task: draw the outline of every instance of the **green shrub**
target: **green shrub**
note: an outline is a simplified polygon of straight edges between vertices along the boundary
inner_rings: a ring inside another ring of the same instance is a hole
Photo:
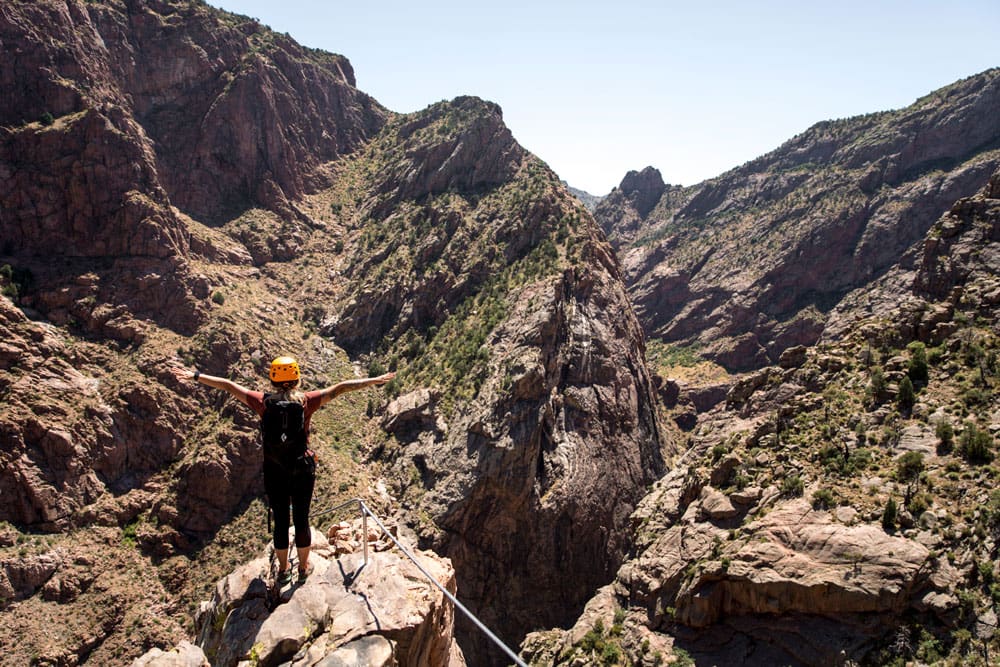
[[[122,543],[128,547],[135,547],[137,543],[137,533],[139,518],[137,517],[123,527],[122,534]]]
[[[814,492],[812,498],[812,507],[815,509],[828,509],[834,507],[836,504],[836,500],[833,491],[828,488],[823,488]]]
[[[990,587],[995,581],[995,577],[994,566],[992,562],[988,560],[977,562],[977,566],[980,582],[986,587]]]
[[[913,383],[908,376],[904,376],[900,381],[897,396],[897,405],[902,413],[908,413],[912,408],[915,402],[915,392]]]
[[[921,635],[916,653],[916,657],[929,664],[942,660],[941,648],[940,641],[937,639],[925,629],[921,629]]]
[[[982,346],[977,343],[969,343],[964,349],[962,354],[965,365],[971,368],[978,368],[982,359],[985,357],[985,351]]]
[[[939,441],[937,450],[939,455],[944,455],[950,453],[953,447],[954,429],[952,425],[948,419],[942,418],[935,424],[935,434]]]
[[[225,303],[225,295],[221,291],[217,290],[212,293],[212,300],[215,304],[221,305]]]
[[[687,651],[675,645],[672,649],[675,660],[671,663],[672,667],[693,667],[696,663]]]
[[[882,526],[887,532],[891,532],[895,527],[898,514],[898,508],[895,500],[890,497],[887,502],[882,515]]]
[[[616,643],[606,643],[602,652],[601,653],[601,659],[604,665],[616,665],[621,657],[621,650]]]
[[[851,452],[849,462],[851,470],[864,470],[871,466],[873,460],[871,450],[863,447],[860,447]]]
[[[903,454],[897,461],[897,474],[900,481],[904,483],[909,483],[916,480],[924,469],[924,458],[921,452],[910,451]]]
[[[880,444],[884,447],[892,449],[898,444],[901,437],[901,430],[899,424],[895,422],[890,424],[884,425],[881,432]]]
[[[879,366],[874,366],[871,371],[870,382],[866,392],[866,396],[867,402],[871,405],[877,405],[882,403],[885,399],[887,385],[882,368]]]
[[[978,428],[974,422],[967,421],[960,438],[959,451],[960,455],[972,464],[985,464],[993,460],[994,456],[992,451],[993,439],[989,432]]]
[[[802,496],[804,489],[804,483],[799,475],[792,475],[783,479],[781,490],[782,494],[788,496],[795,497]]]
[[[918,517],[930,507],[930,498],[928,494],[921,493],[913,496],[907,505],[907,509],[913,517]]]
[[[912,383],[914,388],[918,390],[927,386],[929,378],[926,348],[922,342],[913,342],[907,346],[911,354],[908,365],[908,376]]]
[[[971,386],[965,388],[961,394],[961,399],[965,406],[972,407],[989,405],[992,398],[992,392],[982,386]],[[982,369],[979,369],[980,379],[980,383],[983,384],[981,377]]]
[[[733,483],[737,490],[742,490],[746,488],[749,484],[751,480],[748,476],[742,473],[737,473],[733,481]]]
[[[4,284],[0,289],[0,293],[15,301],[27,292],[32,285],[34,278],[32,272],[28,269],[13,268],[8,264],[4,264],[0,269],[0,283]]]
[[[602,619],[597,619],[594,624],[591,630],[586,633],[580,642],[579,646],[585,653],[597,653],[602,655],[609,644],[605,639],[605,629]]]

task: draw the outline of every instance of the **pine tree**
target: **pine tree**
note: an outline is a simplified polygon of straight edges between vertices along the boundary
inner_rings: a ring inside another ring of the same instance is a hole
[[[917,391],[927,386],[929,379],[929,375],[926,349],[923,343],[917,342],[913,342],[908,347],[911,354],[908,366],[908,376]]]
[[[901,412],[907,415],[915,403],[915,392],[913,384],[908,376],[904,376],[900,381],[897,396],[897,404]]]
[[[898,512],[898,508],[894,499],[890,497],[887,502],[882,515],[882,527],[888,532],[894,530]]]

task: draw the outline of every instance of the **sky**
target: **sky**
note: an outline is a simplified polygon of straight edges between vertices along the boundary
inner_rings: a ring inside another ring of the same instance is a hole
[[[931,91],[1000,64],[1000,0],[732,1],[617,0],[462,2],[448,0],[353,2],[317,0],[208,0],[211,5],[252,17],[307,46],[342,54],[352,62],[359,88],[393,111],[407,113],[462,95],[473,95],[498,103],[515,138],[572,186],[600,196],[609,193],[630,170],[657,167],[667,183],[692,186],[773,150],[816,122],[905,107]]]

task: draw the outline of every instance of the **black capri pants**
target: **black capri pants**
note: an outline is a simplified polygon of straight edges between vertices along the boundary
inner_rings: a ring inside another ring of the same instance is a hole
[[[296,460],[292,465],[288,466],[266,458],[264,462],[264,479],[265,489],[274,517],[274,528],[273,537],[275,550],[289,549],[288,533],[290,524],[289,504],[292,506],[291,517],[294,521],[296,548],[303,548],[311,546],[311,533],[309,521],[309,513],[315,478],[315,461],[308,454]]]

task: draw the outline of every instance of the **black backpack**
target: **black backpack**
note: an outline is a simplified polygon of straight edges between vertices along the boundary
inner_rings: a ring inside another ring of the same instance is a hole
[[[281,400],[276,393],[264,397],[264,412],[260,424],[264,457],[285,466],[289,466],[306,453],[305,408],[303,404],[293,401]]]

